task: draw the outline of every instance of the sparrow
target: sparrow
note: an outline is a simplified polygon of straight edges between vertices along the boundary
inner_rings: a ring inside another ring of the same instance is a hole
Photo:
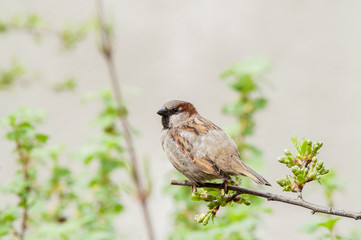
[[[196,186],[198,182],[202,182],[206,180],[223,179],[225,184],[230,180],[230,176],[239,175],[243,175],[248,177],[258,184],[272,186],[268,181],[249,167],[242,161],[235,143],[230,136],[225,133],[222,129],[210,121],[200,115],[192,104],[185,101],[173,100],[168,102],[156,113],[163,117],[161,118],[163,129],[161,133],[161,141],[162,147],[173,166]]]

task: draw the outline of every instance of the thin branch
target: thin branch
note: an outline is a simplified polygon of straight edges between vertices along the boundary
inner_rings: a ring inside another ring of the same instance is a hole
[[[129,155],[131,161],[132,171],[132,175],[136,184],[137,194],[140,200],[141,205],[147,229],[149,239],[152,240],[154,239],[154,234],[152,226],[149,212],[147,204],[147,195],[141,180],[140,173],[138,166],[138,160],[135,151],[133,140],[131,133],[130,126],[126,113],[126,110],[123,104],[123,97],[116,68],[115,63],[113,56],[113,50],[112,43],[110,35],[109,30],[106,25],[104,13],[103,8],[102,0],[97,0],[97,4],[98,20],[100,25],[101,39],[102,54],[104,55],[108,68],[113,90],[113,92],[119,108],[119,118],[123,131]]]
[[[31,186],[29,185],[25,188],[25,193],[19,194],[20,201],[23,202],[23,210],[21,222],[21,228],[19,234],[19,239],[22,240],[25,238],[25,234],[27,230],[28,214],[29,209],[28,200],[28,195],[31,191]],[[18,152],[19,156],[22,166],[22,171],[24,179],[27,183],[28,185],[30,181],[29,170],[30,158],[28,154],[24,154],[21,148],[22,148],[20,141],[16,141],[16,151]]]
[[[312,214],[317,213],[317,212],[322,213],[339,216],[348,218],[352,218],[356,220],[361,219],[361,212],[354,212],[338,209],[321,206],[316,204],[305,201],[301,198],[289,198],[284,196],[262,191],[258,190],[254,190],[238,186],[228,185],[228,189],[238,192],[240,194],[248,194],[257,196],[265,198],[269,201],[276,201],[298,206],[312,210]],[[222,184],[212,183],[197,183],[197,187],[206,188],[212,188],[223,189]],[[192,182],[186,181],[171,180],[171,185],[188,186],[193,186]]]

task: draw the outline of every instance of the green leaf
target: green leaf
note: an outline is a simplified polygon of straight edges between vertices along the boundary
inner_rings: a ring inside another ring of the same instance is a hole
[[[4,223],[11,222],[15,221],[17,219],[18,215],[18,214],[17,210],[13,207],[8,207],[1,211],[0,212],[0,222]]]
[[[43,21],[42,20],[39,15],[33,14],[29,14],[27,17],[25,25],[29,28],[41,27],[39,26],[41,25]]]
[[[0,33],[6,32],[8,28],[7,24],[1,21],[0,22]]]
[[[308,223],[304,225],[300,228],[300,231],[310,234],[315,233],[318,229],[319,227],[317,222],[312,222]]]
[[[15,132],[10,132],[6,134],[6,138],[10,141],[14,141],[18,139],[18,134]]]
[[[202,199],[201,200],[200,195],[193,195],[189,198],[193,201],[201,201]]]
[[[114,207],[113,211],[115,212],[113,213],[119,213],[124,209],[123,205],[119,204],[116,204]]]
[[[324,176],[320,179],[320,183],[324,186],[324,189],[326,196],[327,199],[331,200],[333,197],[334,192],[339,191],[341,191],[346,184],[346,183],[345,179],[339,178],[336,174],[336,170],[334,169],[332,169],[328,174]]]
[[[7,69],[0,69],[0,90],[5,89],[7,89],[14,85],[16,81],[20,80],[20,79],[25,73],[25,67],[18,62],[16,59],[12,60],[10,67]]]
[[[253,145],[247,144],[245,144],[244,147],[244,149],[250,150],[255,156],[254,157],[252,160],[254,159],[257,160],[261,159],[262,153],[262,151],[257,147]]]
[[[53,88],[54,91],[59,93],[62,92],[70,91],[74,91],[77,86],[77,84],[74,77],[68,77],[70,78],[66,78],[64,81],[56,83]]]
[[[224,79],[228,77],[233,75],[234,73],[233,69],[229,69],[227,71],[226,69],[223,73],[222,72],[220,76],[223,80]]]
[[[242,129],[240,125],[241,124],[235,123],[234,123],[230,125],[225,128],[225,132],[231,136],[233,137],[238,134],[238,133],[242,131]]]
[[[319,223],[318,226],[321,226],[326,228],[330,231],[332,231],[335,225],[340,219],[341,218],[333,218],[335,219],[331,219],[327,221]]]
[[[299,154],[303,157],[306,155],[307,149],[308,146],[307,141],[303,141],[302,145],[301,145]]]
[[[234,74],[239,77],[239,76],[250,75],[261,75],[269,71],[270,67],[270,63],[267,59],[258,57],[259,58],[253,58],[242,61],[234,64],[232,68],[234,70]]]
[[[12,229],[11,224],[10,226],[6,225],[2,225],[1,227],[0,225],[0,237],[3,236],[8,235]]]
[[[292,142],[294,146],[298,153],[302,152],[301,151],[301,143],[298,138],[297,136],[295,137],[291,137]]]
[[[267,99],[263,98],[257,98],[253,101],[254,105],[254,108],[257,110],[265,108],[267,104]]]
[[[40,141],[38,142],[46,143],[48,139],[48,135],[42,134],[36,134],[35,136],[36,140]]]
[[[237,81],[230,84],[229,86],[233,89],[237,91],[242,91],[249,92],[253,91],[258,88],[257,87],[255,83],[250,75],[246,75],[238,77]]]
[[[61,34],[61,39],[63,44],[65,48],[66,49],[70,50],[75,48],[77,44],[84,40],[86,37],[89,29],[89,25],[90,24],[86,23],[78,26],[69,25],[69,23],[63,30]]]
[[[238,103],[233,103],[227,104],[223,107],[223,111],[225,114],[234,115],[238,116],[243,114],[245,111],[246,110],[245,105],[240,102],[236,102]]]
[[[87,165],[96,157],[95,153],[94,155],[89,155],[84,158],[84,164]]]
[[[216,196],[220,196],[221,194],[220,190],[216,189],[212,190],[213,189],[207,191],[209,195],[210,194]]]

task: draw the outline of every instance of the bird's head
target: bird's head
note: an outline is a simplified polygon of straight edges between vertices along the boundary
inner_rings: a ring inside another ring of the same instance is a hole
[[[183,101],[176,100],[172,100],[164,104],[163,107],[156,113],[162,116],[162,124],[164,129],[168,129],[173,127],[177,127],[185,123],[190,118],[198,113],[194,106],[191,103]]]

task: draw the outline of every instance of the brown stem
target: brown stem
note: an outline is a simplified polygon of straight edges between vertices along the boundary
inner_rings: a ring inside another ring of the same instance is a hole
[[[317,212],[349,218],[352,218],[356,220],[361,220],[361,212],[355,212],[344,210],[326,207],[305,201],[301,198],[289,198],[284,196],[262,191],[258,190],[254,190],[238,186],[228,185],[228,189],[238,192],[241,194],[248,194],[257,196],[265,198],[269,201],[276,201],[298,206],[312,210],[312,214],[317,213]],[[213,188],[222,189],[222,184],[214,183],[198,183],[197,186],[204,188]],[[185,181],[172,180],[170,185],[192,186],[192,183]]]
[[[149,212],[147,204],[147,195],[145,191],[141,180],[137,157],[135,151],[132,135],[131,134],[130,125],[126,115],[125,109],[123,105],[123,98],[120,85],[118,76],[113,56],[113,52],[112,43],[110,37],[109,32],[106,25],[103,10],[103,5],[101,0],[97,0],[97,4],[98,20],[100,25],[101,39],[102,54],[104,55],[108,68],[109,73],[112,85],[113,92],[119,108],[119,118],[123,131],[132,167],[132,175],[136,184],[137,194],[139,198],[141,205],[147,229],[148,235],[148,239],[152,240],[154,239],[154,235]]]
[[[19,194],[20,201],[23,202],[23,212],[21,222],[21,228],[19,234],[19,239],[22,240],[25,238],[25,234],[27,229],[28,213],[29,208],[27,199],[28,195],[31,191],[31,187],[32,186],[28,185],[25,190],[25,193],[21,193],[24,195]],[[28,154],[24,154],[21,148],[21,144],[17,140],[16,144],[16,148],[19,155],[22,166],[23,177],[27,184],[29,184],[30,178],[29,174],[29,170],[30,158]]]

